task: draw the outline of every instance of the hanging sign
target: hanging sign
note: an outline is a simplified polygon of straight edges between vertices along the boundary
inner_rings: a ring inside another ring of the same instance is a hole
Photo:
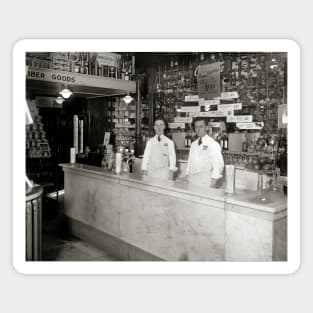
[[[240,129],[248,129],[259,130],[263,128],[264,124],[263,122],[253,122],[251,123],[236,123],[236,126]]]
[[[207,99],[213,99],[218,96],[220,95],[220,64],[221,63],[218,62],[210,64],[199,65],[198,72],[197,81],[197,85],[199,97]]]
[[[253,116],[251,115],[231,115],[227,116],[227,122],[230,123],[243,123],[252,122]]]

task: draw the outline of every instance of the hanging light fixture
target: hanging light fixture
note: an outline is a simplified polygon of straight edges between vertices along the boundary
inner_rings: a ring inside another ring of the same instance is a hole
[[[62,104],[64,102],[64,98],[62,96],[58,96],[55,100],[57,104]]]
[[[130,96],[129,92],[127,92],[127,94],[124,98],[123,96],[123,101],[127,104],[129,104],[134,100],[133,97]]]
[[[58,93],[65,99],[69,99],[73,94],[73,92],[69,89],[66,87],[61,91]]]

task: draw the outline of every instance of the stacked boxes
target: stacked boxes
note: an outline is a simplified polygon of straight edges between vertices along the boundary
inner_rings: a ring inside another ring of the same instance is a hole
[[[28,101],[28,103],[33,120],[33,124],[27,125],[26,128],[26,155],[30,158],[36,158],[51,157],[51,153],[47,138],[46,137],[46,133],[43,128],[42,118],[39,114],[35,101]]]

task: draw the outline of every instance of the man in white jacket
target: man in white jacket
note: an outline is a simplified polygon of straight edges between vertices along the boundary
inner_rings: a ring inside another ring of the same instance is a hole
[[[162,179],[167,180],[173,180],[174,173],[176,169],[176,156],[175,149],[173,141],[164,135],[165,126],[165,122],[163,118],[157,118],[154,123],[155,136],[150,139],[147,143],[145,149],[141,167],[143,174],[148,176]]]
[[[186,170],[186,174],[189,181],[190,182],[196,185],[205,185],[211,187],[217,187],[219,184],[222,177],[223,167],[224,169],[224,163],[220,145],[214,139],[207,135],[208,127],[206,118],[200,117],[194,118],[194,128],[196,133],[199,138],[192,143],[191,146]]]

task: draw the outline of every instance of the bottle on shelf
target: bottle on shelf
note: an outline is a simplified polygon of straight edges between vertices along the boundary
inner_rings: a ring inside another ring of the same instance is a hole
[[[226,133],[224,134],[223,145],[223,150],[228,150],[228,134]]]
[[[246,131],[244,134],[244,138],[242,144],[242,150],[243,152],[247,152],[248,150],[248,144],[247,140]]]

